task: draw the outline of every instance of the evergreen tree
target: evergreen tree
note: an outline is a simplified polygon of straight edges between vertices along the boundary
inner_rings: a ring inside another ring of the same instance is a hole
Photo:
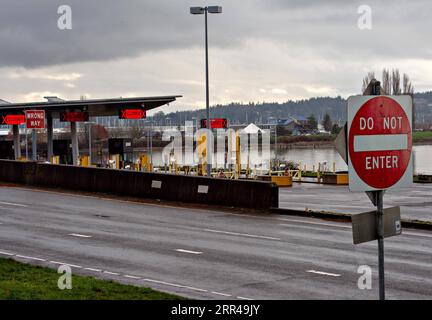
[[[325,114],[324,118],[323,119],[322,124],[325,130],[326,131],[330,132],[332,128],[332,121],[329,114]]]
[[[312,131],[317,130],[317,126],[318,124],[316,119],[314,115],[312,113],[307,119],[307,126],[310,131]]]

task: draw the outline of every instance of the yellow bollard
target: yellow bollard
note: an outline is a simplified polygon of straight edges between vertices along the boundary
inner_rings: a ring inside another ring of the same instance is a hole
[[[60,164],[60,157],[58,156],[51,156],[51,159],[50,160],[51,164]]]

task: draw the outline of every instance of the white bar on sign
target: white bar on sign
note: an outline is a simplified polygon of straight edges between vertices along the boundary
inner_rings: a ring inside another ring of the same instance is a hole
[[[161,189],[162,183],[162,181],[154,180],[152,180],[152,184],[151,186],[152,188],[156,188]]]
[[[198,193],[208,193],[208,187],[209,189],[208,185],[199,185],[198,188]]]
[[[407,149],[408,145],[408,138],[407,134],[388,134],[384,135],[358,135],[354,137],[354,152],[375,151],[405,150]]]

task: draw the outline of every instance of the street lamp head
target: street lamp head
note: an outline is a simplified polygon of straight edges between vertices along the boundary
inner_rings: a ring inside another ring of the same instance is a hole
[[[205,12],[205,8],[201,7],[191,7],[190,9],[190,13],[195,15],[198,14],[204,14]]]
[[[195,15],[198,14],[204,14],[207,9],[208,14],[209,13],[215,14],[222,13],[222,7],[220,6],[211,6],[207,7],[191,7],[190,9],[190,13]]]
[[[218,13],[222,13],[222,7],[220,6],[211,6],[207,7],[208,12],[214,14]]]

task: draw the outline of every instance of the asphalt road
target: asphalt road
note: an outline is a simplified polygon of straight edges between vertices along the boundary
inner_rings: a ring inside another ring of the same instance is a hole
[[[280,193],[279,206],[282,208],[305,210],[322,211],[352,214],[374,210],[375,208],[367,196],[364,192],[350,192],[347,186],[326,185],[311,183],[294,183],[293,188],[280,188]],[[415,183],[412,188],[394,191],[386,191],[384,198],[384,207],[401,206],[401,218],[428,221],[432,221],[432,184],[421,184]]]
[[[350,225],[314,219],[268,215],[237,214],[208,210],[178,208],[47,192],[30,189],[1,187],[0,192],[0,256],[55,268],[64,263],[71,265],[74,273],[87,274],[179,294],[193,298],[212,299],[377,299],[377,246],[375,242],[353,246]],[[385,240],[387,298],[392,299],[432,299],[432,233],[426,231],[404,230],[405,234]],[[362,265],[369,265],[373,271],[372,290],[359,290],[357,284],[359,276],[357,269]]]

